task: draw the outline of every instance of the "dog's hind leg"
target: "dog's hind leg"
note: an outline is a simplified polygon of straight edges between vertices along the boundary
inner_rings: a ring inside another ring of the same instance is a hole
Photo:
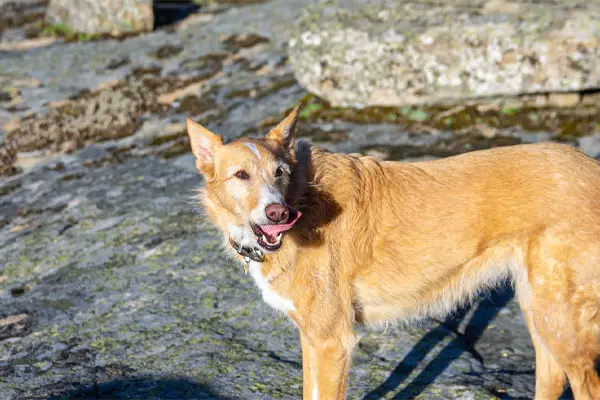
[[[521,305],[534,346],[536,358],[535,365],[535,400],[556,400],[563,393],[567,378],[564,371],[558,362],[547,348],[538,334],[535,328],[532,311],[526,307],[523,303]]]
[[[593,361],[591,364],[589,359],[583,359],[571,363],[567,372],[572,391],[576,400],[585,399],[597,400],[600,399],[600,382]]]
[[[572,296],[569,303],[571,307],[571,322],[575,328],[573,338],[566,337],[562,339],[572,344],[563,355],[561,363],[567,374],[575,400],[586,399],[600,400],[600,380],[596,371],[595,364],[600,352],[600,302],[597,296],[598,282],[587,282],[589,283],[577,286],[572,289]],[[560,343],[554,343],[555,348],[559,348]]]
[[[538,243],[529,249],[527,282],[518,282],[518,287],[521,305],[525,312],[536,350],[536,399],[556,399],[564,381],[563,370],[567,376],[576,400],[600,400],[600,381],[595,369],[595,362],[600,352],[600,272],[596,266],[589,265],[589,261],[600,260],[600,243],[592,237],[580,238],[575,242],[572,237],[563,237],[555,233],[539,239]]]

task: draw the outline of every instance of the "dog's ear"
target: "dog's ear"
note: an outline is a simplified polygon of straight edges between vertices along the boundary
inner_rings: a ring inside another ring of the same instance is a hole
[[[214,171],[214,153],[217,148],[223,145],[221,136],[213,133],[207,129],[188,118],[186,122],[187,129],[190,140],[190,145],[193,153],[196,158],[196,168],[208,179],[212,178]]]
[[[280,143],[281,146],[286,153],[289,153],[294,147],[296,127],[298,116],[302,107],[302,103],[295,106],[291,113],[275,127],[270,130],[266,137],[267,139],[274,140]]]

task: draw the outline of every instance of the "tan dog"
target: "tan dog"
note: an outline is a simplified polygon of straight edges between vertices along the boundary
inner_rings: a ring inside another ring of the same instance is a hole
[[[201,198],[211,219],[223,231],[227,245],[248,268],[267,303],[287,314],[300,329],[303,361],[304,399],[344,399],[352,351],[358,340],[353,331],[354,324],[369,324],[444,315],[458,305],[473,299],[479,291],[507,278],[513,281],[536,350],[536,399],[558,399],[568,378],[576,399],[600,399],[600,381],[593,366],[600,348],[600,164],[569,146],[556,144],[523,145],[476,152],[436,161],[412,163],[380,162],[371,157],[330,153],[299,142],[294,152],[294,137],[298,107],[263,139],[243,138],[224,145],[220,137],[188,119],[188,131],[199,171],[205,176],[205,186]]]

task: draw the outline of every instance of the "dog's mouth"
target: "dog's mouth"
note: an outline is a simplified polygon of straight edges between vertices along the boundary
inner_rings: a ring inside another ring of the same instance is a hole
[[[250,224],[253,231],[257,238],[257,242],[260,246],[269,251],[277,251],[281,246],[281,242],[283,235],[283,233],[291,229],[298,220],[302,214],[301,212],[288,207],[289,215],[287,222],[278,224],[274,224],[260,225],[253,223]]]

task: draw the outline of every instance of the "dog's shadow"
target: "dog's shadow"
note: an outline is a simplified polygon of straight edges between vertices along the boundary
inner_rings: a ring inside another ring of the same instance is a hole
[[[49,397],[48,400],[60,400],[67,399],[72,400],[129,399],[195,400],[205,399],[217,400],[226,400],[228,399],[217,394],[207,386],[187,377],[179,377],[160,379],[150,377],[138,376],[111,380],[100,383],[82,387],[74,390],[64,392],[54,396]]]
[[[417,376],[392,398],[397,399],[412,399],[420,394],[439,377],[450,365],[454,361],[465,352],[470,352],[478,361],[483,361],[481,356],[475,351],[474,346],[481,337],[487,327],[500,311],[514,296],[514,292],[507,288],[502,288],[477,304],[476,308],[472,314],[466,309],[444,320],[435,328],[424,335],[395,368],[384,382],[364,396],[363,400],[372,400],[379,399],[396,390],[424,360],[429,353],[441,342],[456,331],[458,326],[466,320],[471,315],[462,335],[458,335],[445,346],[432,361],[427,364]],[[534,369],[518,371],[499,371],[508,374],[523,374],[534,375]],[[501,399],[514,399],[505,393],[493,393]],[[570,391],[566,391],[561,398],[570,399]]]

